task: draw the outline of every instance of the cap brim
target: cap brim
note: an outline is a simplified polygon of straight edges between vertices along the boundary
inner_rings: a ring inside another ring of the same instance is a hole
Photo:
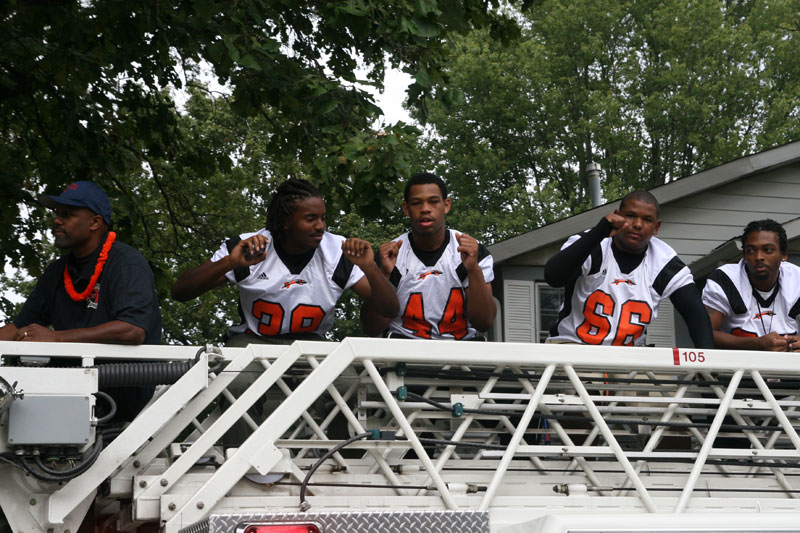
[[[66,205],[80,207],[88,207],[82,202],[60,196],[46,195],[39,195],[38,202],[44,206],[53,209],[60,205]]]

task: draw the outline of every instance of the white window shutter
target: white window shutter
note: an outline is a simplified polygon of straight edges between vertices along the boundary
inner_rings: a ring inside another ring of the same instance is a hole
[[[496,342],[504,342],[503,333],[504,333],[502,315],[503,317],[503,307],[501,303],[497,298],[493,296],[492,298],[496,305],[496,312],[492,327],[493,341]]]
[[[534,285],[533,281],[517,280],[504,280],[503,288],[504,292],[504,342],[536,342],[536,337],[534,323],[535,312],[534,307]]]
[[[665,298],[660,302],[658,310],[658,317],[647,327],[646,342],[647,345],[653,345],[657,347],[673,347],[676,345],[675,336],[674,307],[669,299]]]

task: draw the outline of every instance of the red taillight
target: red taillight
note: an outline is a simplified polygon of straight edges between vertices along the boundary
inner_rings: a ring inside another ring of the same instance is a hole
[[[320,533],[319,529],[316,525],[310,524],[257,524],[247,526],[243,533]]]

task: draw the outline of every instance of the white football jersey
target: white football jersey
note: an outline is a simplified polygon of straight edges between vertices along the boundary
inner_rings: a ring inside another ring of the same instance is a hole
[[[321,335],[330,330],[333,323],[333,309],[343,291],[351,287],[364,276],[362,270],[343,257],[342,246],[344,237],[325,232],[319,246],[309,261],[298,274],[292,274],[275,251],[274,241],[269,231],[262,229],[257,232],[243,234],[222,244],[211,260],[215,262],[225,257],[238,242],[257,234],[264,235],[269,241],[266,258],[261,262],[251,266],[234,269],[226,273],[226,279],[238,285],[242,323],[231,327],[229,333],[242,333],[248,330],[259,335],[268,336],[292,333],[316,333]]]
[[[793,335],[797,333],[797,316],[800,312],[800,268],[793,264],[786,262],[781,262],[778,280],[778,290],[773,292],[767,300],[756,296],[746,271],[744,261],[740,259],[738,263],[724,265],[710,274],[702,295],[703,304],[718,311],[724,315],[721,331],[739,336],[758,337],[771,332]]]
[[[622,273],[611,248],[612,238],[603,239],[581,266],[581,275],[574,284],[565,288],[565,296],[557,322],[550,332],[550,340],[597,345],[625,345],[644,346],[647,326],[657,317],[658,303],[682,287],[694,283],[689,270],[669,245],[653,236],[640,264],[629,274]],[[573,235],[562,248],[566,248],[578,239],[581,235]]]
[[[428,266],[415,254],[407,233],[394,240],[403,243],[399,249],[396,265],[390,276],[390,281],[396,288],[402,314],[391,321],[388,330],[403,336],[431,339],[467,340],[476,337],[476,331],[466,318],[465,289],[469,284],[466,268],[462,264],[455,230],[447,229],[447,245],[434,265]],[[485,280],[489,284],[493,279],[493,259],[484,246],[479,246],[478,260]]]

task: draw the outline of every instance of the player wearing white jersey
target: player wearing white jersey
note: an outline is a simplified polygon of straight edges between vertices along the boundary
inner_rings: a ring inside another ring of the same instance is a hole
[[[486,331],[491,327],[496,311],[490,284],[493,279],[493,263],[487,249],[470,236],[445,227],[445,216],[451,208],[451,202],[447,195],[447,187],[441,179],[431,173],[420,173],[411,178],[407,184],[404,195],[403,210],[412,223],[410,232],[382,245],[377,260],[383,273],[397,290],[401,314],[392,320],[380,317],[368,302],[362,308],[362,321],[368,334],[410,338],[464,340],[476,339],[477,331]]]
[[[389,275],[389,280],[397,289],[398,300],[401,304],[402,314],[389,322],[388,330],[398,336],[412,336],[420,338],[468,340],[476,337],[476,329],[466,320],[465,289],[469,286],[468,273],[461,260],[461,254],[458,250],[460,233],[447,228],[442,246],[431,253],[420,249],[415,243],[411,233],[403,234],[391,243],[398,243],[396,262]],[[479,244],[477,259],[484,280],[493,281],[493,261],[486,248]]]
[[[654,237],[660,227],[658,201],[646,191],[635,191],[622,199],[619,209],[605,217],[592,229],[570,238],[559,253],[549,260],[545,268],[545,279],[552,286],[565,288],[565,298],[556,323],[551,330],[548,342],[567,342],[583,344],[644,346],[647,326],[656,318],[659,301],[668,297],[689,326],[691,336],[696,347],[713,348],[711,329],[689,270],[670,246]]]
[[[711,320],[715,344],[721,348],[781,351],[800,351],[797,334],[798,325],[797,318],[800,313],[800,268],[786,261],[788,245],[785,229],[774,220],[766,219],[749,223],[742,234],[743,258],[736,264],[724,265],[710,274],[703,292],[703,302]]]
[[[378,313],[390,317],[398,313],[398,304],[394,290],[376,266],[371,245],[362,239],[348,239],[326,232],[326,212],[324,202],[318,190],[305,180],[290,179],[281,184],[273,195],[267,212],[267,228],[257,232],[243,234],[224,243],[208,262],[183,273],[172,287],[172,296],[181,301],[186,301],[228,281],[237,284],[239,289],[241,324],[231,327],[228,334],[246,334],[247,338],[236,340],[236,344],[268,341],[273,339],[321,338],[333,325],[333,309],[343,290],[352,288],[365,301],[375,300],[374,304]]]
[[[256,235],[262,236],[267,240],[266,255],[262,261],[254,265],[236,268],[225,273],[227,280],[238,285],[242,323],[231,327],[228,335],[249,332],[264,336],[310,333],[321,334],[331,329],[333,322],[332,310],[343,291],[352,287],[365,276],[362,271],[345,257],[342,248],[344,237],[324,232],[319,245],[304,264],[293,265],[293,261],[265,228],[258,232],[243,234],[224,243],[210,260],[215,263],[228,256],[238,243]]]

